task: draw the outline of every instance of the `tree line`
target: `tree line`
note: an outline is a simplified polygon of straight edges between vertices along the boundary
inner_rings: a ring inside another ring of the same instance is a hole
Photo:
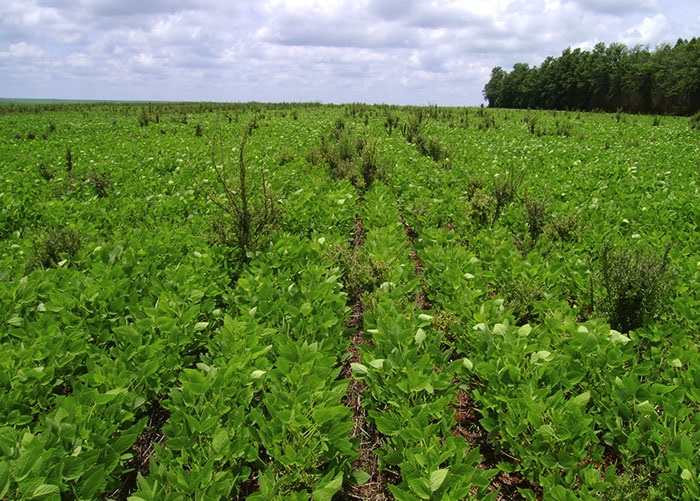
[[[516,63],[509,73],[499,66],[493,68],[490,79],[484,88],[483,94],[490,107],[543,109],[621,111],[636,113],[652,113],[682,115],[692,115],[700,110],[700,39],[694,38],[689,41],[680,38],[675,45],[665,43],[650,51],[647,47],[637,46],[630,48],[621,43],[605,44],[600,42],[591,50],[566,48],[560,57],[548,57],[538,66],[531,67],[526,63]]]

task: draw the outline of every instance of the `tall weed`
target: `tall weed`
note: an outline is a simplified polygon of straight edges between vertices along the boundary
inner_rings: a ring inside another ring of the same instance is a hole
[[[607,243],[603,248],[601,255],[602,278],[606,293],[603,300],[602,309],[612,328],[621,332],[628,332],[643,326],[648,320],[663,312],[672,289],[672,274],[668,266],[668,257],[669,249],[661,256],[638,248],[633,250],[615,250]]]

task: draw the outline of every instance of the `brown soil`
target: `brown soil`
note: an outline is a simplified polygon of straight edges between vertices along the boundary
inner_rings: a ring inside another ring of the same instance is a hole
[[[481,466],[485,469],[495,469],[500,462],[513,462],[512,458],[499,451],[489,439],[488,435],[479,422],[481,416],[471,397],[466,391],[459,389],[454,407],[455,411],[454,418],[456,423],[452,430],[454,435],[463,437],[467,442],[478,448],[483,458]],[[491,481],[489,491],[498,492],[498,500],[522,500],[527,499],[518,492],[519,488],[533,490],[536,494],[538,499],[542,499],[542,491],[541,487],[533,484],[522,478],[520,474],[500,471]]]
[[[393,499],[387,487],[389,480],[384,473],[379,470],[378,459],[374,451],[382,446],[382,437],[375,427],[366,421],[366,412],[363,406],[363,393],[367,387],[366,383],[354,379],[352,375],[351,364],[361,362],[359,346],[370,342],[364,338],[363,324],[364,306],[361,297],[348,297],[348,304],[351,308],[351,313],[346,323],[347,327],[353,331],[350,345],[348,349],[349,355],[344,363],[342,377],[350,380],[347,393],[342,402],[352,410],[354,426],[350,436],[359,439],[358,457],[353,464],[353,472],[365,471],[370,477],[363,485],[346,485],[336,498],[340,499],[379,500]],[[362,223],[361,217],[358,212],[355,219],[355,223],[352,234],[352,243],[354,248],[364,245],[364,238],[366,231]]]
[[[416,251],[414,243],[418,236],[418,234],[401,214],[400,219],[409,242],[411,250],[409,257],[414,263],[414,273],[418,276],[424,275],[424,267],[419,255]],[[432,304],[429,299],[426,290],[425,280],[421,277],[420,285],[421,284],[420,291],[414,296],[414,302],[419,310],[424,311],[432,309]]]
[[[165,443],[165,437],[162,432],[162,428],[167,421],[170,415],[169,411],[160,405],[160,401],[155,401],[148,414],[149,417],[147,426],[135,442],[131,450],[133,456],[126,465],[126,469],[131,470],[122,476],[122,483],[120,487],[110,495],[108,499],[121,500],[126,500],[136,489],[136,481],[139,473],[143,476],[148,476],[150,473],[149,467],[151,458],[155,455],[155,445]]]

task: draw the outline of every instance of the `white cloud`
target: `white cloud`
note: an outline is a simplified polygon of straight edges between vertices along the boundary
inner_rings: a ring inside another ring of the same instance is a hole
[[[63,17],[59,11],[51,7],[45,7],[34,4],[30,1],[14,0],[8,0],[0,5],[0,32],[2,39],[14,42],[25,41],[35,41],[48,38],[63,43],[74,38],[78,29],[77,25],[68,18]]]
[[[666,17],[662,14],[658,14],[652,17],[645,17],[641,23],[627,30],[621,38],[627,45],[644,44],[649,44],[654,41],[659,39],[665,32],[668,22]]]
[[[10,57],[20,59],[37,59],[43,57],[45,54],[44,50],[39,46],[22,42],[11,44],[5,54]]]
[[[152,55],[143,53],[139,53],[134,59],[135,63],[140,66],[147,68],[153,68],[156,64],[156,59]]]
[[[91,68],[93,65],[93,59],[89,55],[82,53],[71,53],[66,59],[67,64],[72,67],[77,68]]]
[[[461,104],[480,104],[482,88],[495,65],[509,68],[518,61],[537,65],[548,55],[559,55],[566,47],[591,47],[598,41],[652,44],[697,34],[700,6],[695,0],[680,0],[672,4],[655,0],[351,0],[165,0],[4,0],[0,5],[0,96],[43,97],[239,100],[302,100]],[[90,95],[70,95],[76,88]]]

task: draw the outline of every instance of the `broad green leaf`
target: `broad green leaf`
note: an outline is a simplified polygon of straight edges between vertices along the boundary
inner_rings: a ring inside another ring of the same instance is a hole
[[[470,359],[465,357],[463,360],[463,364],[465,368],[469,370],[473,370],[473,363]]]
[[[430,499],[431,495],[430,487],[427,480],[420,476],[419,472],[416,472],[406,480],[411,491],[421,499]]]
[[[549,424],[544,424],[537,428],[537,433],[546,437],[551,438],[555,438],[556,434],[554,428]]]
[[[497,469],[501,471],[503,471],[509,473],[517,472],[518,471],[520,467],[517,463],[509,462],[501,462],[496,465]]]
[[[369,362],[370,363],[368,364],[377,369],[382,369],[385,361],[385,359],[376,359]]]
[[[553,501],[569,501],[569,493],[566,488],[560,485],[553,485],[550,491],[550,496]]]
[[[6,321],[7,324],[17,327],[22,326],[23,320],[21,317],[15,315]]]
[[[361,375],[368,374],[369,370],[365,365],[358,363],[353,362],[351,365],[352,372]]]
[[[531,363],[536,364],[540,362],[541,361],[548,361],[551,359],[552,353],[546,350],[541,350],[536,352],[532,353],[531,358]]]
[[[227,431],[222,429],[216,434],[212,440],[212,450],[217,454],[222,451],[222,450],[228,443],[229,439]]]
[[[181,374],[180,378],[183,384],[183,391],[186,389],[194,396],[204,395],[208,390],[211,383],[205,374],[198,370],[190,369],[185,369]]]
[[[78,493],[81,498],[93,499],[97,497],[99,493],[103,490],[106,484],[106,478],[105,471],[103,466],[95,466],[89,471],[87,476],[81,480]]]
[[[32,495],[35,499],[43,496],[59,493],[61,489],[57,486],[52,484],[42,484],[35,489]]]
[[[612,343],[617,344],[619,343],[624,344],[630,342],[630,337],[626,336],[615,330],[611,329],[609,335],[609,339]]]
[[[645,415],[650,415],[655,414],[655,409],[654,405],[647,400],[644,401],[639,403],[635,406],[637,410]]]
[[[431,492],[435,492],[441,487],[445,480],[449,472],[449,469],[441,469],[431,472],[430,477],[430,488]]]
[[[521,336],[527,336],[531,333],[532,329],[532,327],[528,324],[523,324],[518,330],[518,335]]]
[[[43,449],[39,439],[30,435],[29,442],[27,449],[19,455],[13,466],[13,477],[16,482],[20,482],[26,478],[31,472],[34,465],[40,457]]]
[[[336,475],[333,479],[323,485],[317,487],[313,489],[312,494],[312,499],[315,501],[331,501],[334,495],[342,488],[343,480],[343,473],[341,472]]]
[[[493,328],[493,333],[496,334],[501,335],[505,335],[507,331],[507,325],[506,325],[502,323],[496,323]]]
[[[84,470],[84,462],[82,458],[73,456],[69,456],[62,459],[62,476],[64,481],[68,481],[77,479],[81,476]]]
[[[682,435],[680,438],[680,449],[681,453],[687,457],[691,457],[693,454],[694,446],[692,440],[686,435]]]
[[[205,330],[209,325],[209,322],[197,322],[195,325],[194,330],[198,332],[201,331]]]
[[[158,481],[151,476],[147,477],[143,477],[142,475],[138,475],[137,480],[137,487],[138,489],[136,493],[128,497],[128,501],[158,501]]]
[[[310,302],[305,302],[301,305],[300,309],[300,313],[305,317],[310,315],[313,309]]]
[[[425,341],[426,337],[426,333],[425,332],[422,328],[418,328],[415,335],[415,340],[416,344],[420,345],[421,344]]]
[[[345,405],[337,405],[333,406],[320,406],[313,410],[313,420],[322,425],[326,423],[335,421],[336,424],[343,421],[348,416],[349,410]]]
[[[100,394],[95,397],[95,402],[99,404],[105,404],[110,402],[118,396],[127,392],[126,388],[119,388],[115,389],[109,390],[106,393]]]
[[[0,461],[0,499],[4,499],[9,489],[10,483],[10,466],[8,461]]]
[[[352,474],[353,484],[357,486],[362,485],[371,479],[371,475],[366,472],[362,470],[357,470],[359,471],[354,471]]]
[[[585,406],[588,402],[590,399],[591,395],[590,391],[586,391],[570,400],[574,405],[579,406]]]
[[[397,434],[402,428],[401,423],[399,423],[397,419],[389,417],[383,417],[379,416],[375,418],[375,425],[378,431],[383,434],[388,436],[392,436]]]

